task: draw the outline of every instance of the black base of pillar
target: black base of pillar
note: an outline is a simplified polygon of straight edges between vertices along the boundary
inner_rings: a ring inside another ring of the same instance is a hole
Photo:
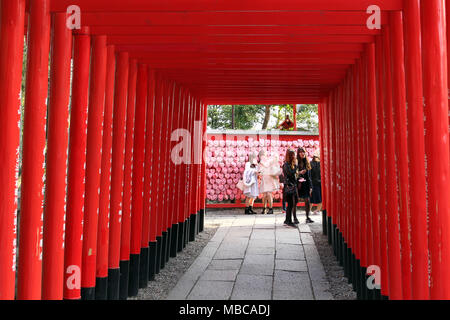
[[[177,224],[173,224],[171,229],[172,229],[170,245],[170,257],[173,258],[177,256],[178,237],[179,229],[179,225]]]
[[[122,300],[127,300],[128,296],[129,273],[130,265],[130,261],[126,260],[124,261],[120,261],[120,278],[119,295],[119,299]]]
[[[353,283],[353,275],[354,277],[353,270],[353,261],[352,252],[351,248],[347,248],[347,271],[349,276],[348,277],[348,282],[349,284]]]
[[[332,220],[328,216],[327,225],[324,229],[327,233],[329,242],[339,263],[344,269],[344,276],[348,278],[348,283],[352,285],[353,291],[356,292],[358,300],[389,300],[388,296],[383,296],[380,289],[368,289],[367,282],[369,278],[367,274],[367,268],[362,266],[360,260],[357,259],[351,248],[347,244],[343,235],[339,230],[336,225],[331,224]]]
[[[343,244],[341,232],[340,232],[339,228],[336,229],[337,245],[337,255],[339,263],[340,266],[343,267],[343,258],[342,254],[343,250],[342,245]]]
[[[160,261],[160,270],[164,269],[166,261],[167,239],[167,231],[163,231],[162,234],[161,238],[162,238],[161,254]]]
[[[163,241],[161,236],[157,236],[156,238],[157,244],[156,259],[156,263],[155,274],[159,274],[161,267],[161,259],[162,247],[162,243]]]
[[[108,272],[108,291],[107,289],[108,295],[108,300],[119,300],[119,296],[120,276],[120,269],[118,268],[116,269],[109,269]]]
[[[374,289],[373,292],[373,299],[376,300],[381,300],[381,290],[379,289]]]
[[[129,275],[128,296],[131,297],[137,296],[139,288],[139,279],[140,275],[139,271],[140,263],[140,254],[131,254],[130,256]]]
[[[347,258],[348,252],[348,247],[346,242],[344,242],[343,245],[343,258],[344,276],[347,278],[349,278],[348,265],[348,256]]]
[[[170,258],[170,251],[171,243],[172,231],[172,227],[168,228],[167,237],[166,254],[166,262],[167,264]]]
[[[197,218],[196,214],[192,214],[190,217],[190,225],[189,236],[189,240],[190,242],[195,241],[196,232],[195,230],[196,226],[196,222]]]
[[[185,233],[185,224],[184,222],[180,222],[179,224],[178,222],[178,235],[177,248],[177,252],[181,252],[183,248],[184,240],[185,236],[184,231]]]
[[[195,232],[196,237],[199,233],[200,216],[200,209],[196,214]]]
[[[199,213],[199,219],[200,217],[199,226],[199,233],[203,232],[204,230],[204,221],[205,213],[205,209],[201,209]]]
[[[81,290],[81,300],[95,300],[95,287],[85,288],[82,287]]]
[[[323,210],[322,213],[322,227],[323,235],[327,235],[327,214],[326,210]]]
[[[147,288],[147,286],[149,278],[148,270],[149,258],[149,248],[141,248],[139,263],[139,271],[140,269],[139,276],[139,288]]]
[[[149,260],[148,277],[149,281],[153,281],[155,280],[156,268],[157,247],[157,242],[149,242]]]
[[[189,241],[190,222],[190,217],[186,219],[185,224],[185,236],[183,245],[183,249],[185,248]]]
[[[333,218],[329,217],[327,219],[327,230],[328,242],[330,246],[332,243],[332,219]]]
[[[369,294],[367,286],[367,268],[362,266],[363,267],[360,267],[361,276],[360,274],[361,288],[361,299],[364,300],[369,300]]]
[[[334,254],[337,258],[338,257],[337,250],[337,226],[335,225],[333,225],[333,235],[332,239]]]
[[[95,296],[95,300],[107,300],[107,291],[108,279],[107,277],[101,278],[97,277],[96,279]]]
[[[353,273],[352,280],[352,286],[354,291],[356,292],[357,290],[357,267],[356,258],[354,254],[352,252],[352,275]]]
[[[355,272],[356,278],[356,288],[357,298],[358,300],[362,300],[362,295],[361,278],[361,269],[360,260],[357,259],[356,262],[356,274]]]

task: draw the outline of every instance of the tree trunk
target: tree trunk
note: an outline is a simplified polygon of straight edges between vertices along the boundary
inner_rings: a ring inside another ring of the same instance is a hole
[[[264,121],[262,126],[262,130],[266,130],[270,120],[271,112],[271,108],[270,106],[266,106],[265,112],[265,116]]]
[[[232,109],[232,130],[236,129],[235,128],[235,107],[233,104]]]

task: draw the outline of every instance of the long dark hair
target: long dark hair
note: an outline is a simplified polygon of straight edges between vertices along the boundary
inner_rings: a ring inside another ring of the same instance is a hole
[[[291,149],[288,149],[286,152],[285,158],[285,162],[289,163],[289,164],[293,169],[295,166],[295,151]]]
[[[297,157],[298,165],[300,170],[306,169],[307,170],[311,170],[311,166],[309,161],[306,155],[306,153],[305,149],[300,147],[300,148],[297,149]],[[301,158],[300,154],[301,152],[305,153],[305,158]]]

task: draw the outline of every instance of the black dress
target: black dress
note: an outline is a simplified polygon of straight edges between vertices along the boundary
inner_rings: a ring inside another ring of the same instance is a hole
[[[298,195],[300,199],[309,199],[310,197],[310,191],[312,187],[311,176],[311,171],[306,169],[305,168],[306,172],[305,174],[301,174],[299,175],[298,186]],[[302,171],[302,168],[298,170]],[[300,181],[300,180],[305,180],[301,182]]]
[[[283,194],[283,201],[286,201],[287,205],[286,214],[286,218],[285,223],[292,224],[292,220],[294,220],[294,223],[298,223],[296,212],[296,208],[298,200],[297,193],[291,194],[286,193],[286,187],[290,187],[296,191],[297,185],[297,177],[296,175],[298,168],[296,165],[293,169],[287,161],[283,166],[284,185]]]
[[[311,172],[312,188],[312,192],[311,203],[314,204],[318,204],[322,203],[321,184],[321,177],[320,162],[316,161],[312,161],[311,164],[312,169]]]

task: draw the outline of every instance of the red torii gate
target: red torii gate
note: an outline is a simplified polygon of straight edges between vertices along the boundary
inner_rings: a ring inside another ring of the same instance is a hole
[[[2,100],[0,123],[0,299],[118,299],[133,295],[201,230],[205,204],[205,163],[175,165],[171,160],[171,131],[182,127],[192,133],[198,120],[206,131],[207,104],[319,103],[327,233],[336,253],[361,298],[377,297],[365,287],[366,268],[381,267],[381,295],[393,299],[450,299],[450,215],[447,41],[448,0],[330,0],[198,1],[96,0],[1,0],[0,41],[0,96]],[[28,43],[22,159],[19,163],[22,62],[24,33]],[[81,11],[81,30],[67,29],[67,7],[77,4]],[[373,5],[380,7],[381,30],[367,28],[368,8]],[[20,196],[20,229],[16,224],[19,195],[16,185],[20,164],[22,169]],[[193,144],[205,146],[205,141],[191,136]],[[18,256],[18,281],[14,281]]]

